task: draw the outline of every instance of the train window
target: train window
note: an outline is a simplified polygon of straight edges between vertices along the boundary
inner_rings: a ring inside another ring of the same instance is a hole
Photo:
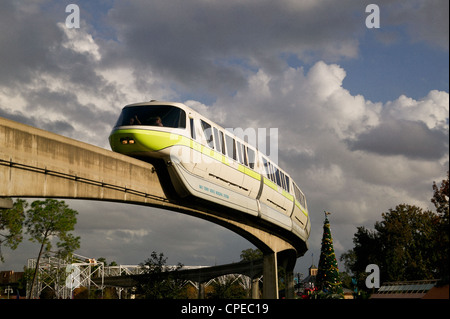
[[[222,146],[221,139],[219,137],[218,130],[214,127],[213,129],[215,142],[216,150],[220,152],[222,152]]]
[[[201,120],[201,124],[204,135],[207,143],[210,148],[214,149],[214,145],[213,134],[212,130],[211,125]]]
[[[300,200],[299,200],[301,205],[305,208],[306,208],[306,201],[305,197],[301,192],[300,196]]]
[[[190,130],[192,139],[196,140],[194,139],[196,139],[195,127],[194,123],[194,119],[192,118],[190,118]]]
[[[243,164],[243,160],[242,151],[241,143],[237,141],[236,140],[237,150],[237,151],[239,163]]]
[[[269,178],[273,183],[275,180],[275,178],[273,176],[273,170],[272,163],[268,162],[267,163],[267,171],[269,175],[266,177]]]
[[[234,160],[237,160],[236,147],[235,141],[231,136],[227,135],[225,135],[226,144],[228,155],[228,156]]]
[[[276,182],[279,186],[283,186],[281,184],[280,174],[278,173],[280,173],[278,168],[276,167],[274,167],[275,171],[275,174]]]
[[[294,184],[294,192],[296,199],[300,201],[300,196],[301,198],[300,194],[300,191],[298,187],[296,187],[298,186]]]
[[[290,180],[289,176],[285,175],[286,184],[286,188],[287,192],[291,193],[290,192]]]
[[[269,166],[268,166],[269,164],[267,160],[263,157],[262,159],[264,168],[264,172],[267,178],[270,178]]]
[[[285,176],[283,172],[281,171],[280,170],[280,174],[281,184],[282,188],[286,190],[285,181]]]
[[[245,165],[248,166],[248,161],[247,154],[245,149],[246,149],[244,145],[242,145],[242,150],[243,160]]]
[[[296,199],[297,199],[304,208],[306,208],[306,200],[304,196],[301,192],[297,185],[294,182],[294,191]]]
[[[220,138],[220,142],[222,146],[222,154],[225,155],[226,155],[225,142],[224,137],[224,133],[221,131],[219,131]]]
[[[227,153],[225,149],[225,137],[222,131],[220,131],[220,138],[222,141],[222,154],[224,155],[228,154]]]
[[[240,163],[245,165],[248,166],[247,154],[246,154],[245,150],[245,146],[239,142],[237,141],[236,141],[238,153],[239,161]]]
[[[273,171],[273,167],[271,163],[269,161],[268,163],[269,177],[272,182],[275,182],[274,172]]]
[[[186,115],[185,111],[177,107],[169,105],[143,105],[141,106],[131,106],[123,108],[122,112],[115,126],[135,125],[158,126],[176,128],[186,128]]]
[[[278,182],[276,176],[278,173],[278,169],[270,162],[265,159],[264,160],[264,166],[266,167],[267,177],[269,179],[273,182],[276,183],[281,186]]]
[[[252,149],[248,147],[247,146],[247,151],[248,157],[249,167],[253,169],[254,169],[255,165],[255,151]]]

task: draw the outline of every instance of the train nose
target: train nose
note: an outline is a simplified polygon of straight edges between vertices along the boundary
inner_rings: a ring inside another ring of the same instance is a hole
[[[142,151],[141,148],[139,141],[136,138],[135,134],[117,132],[117,131],[111,134],[109,138],[110,144],[112,150],[121,153],[128,154],[131,152]]]

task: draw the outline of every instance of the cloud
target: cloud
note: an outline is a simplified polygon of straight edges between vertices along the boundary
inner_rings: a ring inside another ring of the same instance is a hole
[[[429,1],[414,0],[406,2],[396,1],[387,1],[387,7],[381,4],[384,16],[381,18],[389,25],[406,25],[408,34],[413,42],[425,42],[431,44],[436,47],[444,49],[448,51],[449,47],[449,2],[445,0]]]
[[[382,155],[403,155],[409,158],[415,159],[438,160],[448,154],[449,102],[449,96],[447,92],[432,90],[427,96],[419,100],[415,100],[403,95],[396,100],[387,102],[382,108],[379,114],[380,124],[368,130],[363,132],[353,140],[348,139],[348,144],[352,150],[360,150],[372,152]]]
[[[66,200],[67,204],[78,212],[78,222],[75,228],[75,235],[81,237],[81,246],[77,253],[83,255],[97,258],[103,256],[109,261],[115,261],[122,264],[137,264],[149,257],[152,251],[161,252],[169,259],[169,263],[181,262],[187,265],[207,265],[222,264],[239,260],[240,251],[253,246],[243,238],[220,226],[204,220],[170,211],[137,205],[79,200]]]
[[[188,1],[157,1],[121,1],[109,13],[110,23],[115,25],[120,45],[105,58],[133,64],[137,68],[149,69],[176,82],[181,89],[195,89],[206,88],[215,92],[232,92],[245,85],[248,72],[261,67],[271,72],[279,72],[286,65],[280,57],[287,52],[308,60],[314,53],[332,59],[355,57],[358,51],[358,44],[354,37],[355,27],[359,21],[351,14],[354,10],[345,5],[322,0],[322,5],[314,4],[309,1],[237,1],[213,2],[196,0]]]
[[[362,150],[376,153],[382,155],[403,155],[410,158],[414,158],[430,160],[438,160],[447,154],[448,146],[448,135],[438,130],[431,130],[422,122],[416,122],[404,120],[400,120],[383,123],[368,132],[361,134],[356,141],[350,143],[351,150]]]
[[[90,28],[72,29],[66,28],[63,22],[58,22],[53,10],[48,12],[40,9],[39,4],[20,7],[14,2],[3,1],[1,5],[6,9],[0,13],[6,19],[0,19],[0,27],[5,30],[15,30],[15,33],[3,32],[0,37],[2,68],[0,76],[0,104],[2,116],[108,148],[107,136],[123,105],[142,99],[145,95],[138,86],[132,69],[120,67],[103,67],[100,46],[89,32]],[[171,90],[165,90],[160,82],[146,86],[162,97]],[[59,18],[65,17],[63,7]]]
[[[220,122],[226,122],[228,126],[243,127],[255,126],[260,127],[276,127],[281,129],[280,135],[284,137],[280,145],[297,145],[300,150],[303,146],[311,151],[315,148],[313,140],[318,138],[322,135],[330,134],[339,139],[347,138],[378,124],[380,119],[381,104],[375,104],[366,100],[361,96],[353,96],[342,86],[342,82],[345,77],[345,70],[338,65],[319,61],[306,72],[303,68],[289,68],[279,75],[270,75],[261,70],[249,77],[248,86],[241,88],[233,98],[221,99],[212,105],[210,112]],[[218,112],[226,109],[226,113]]]
[[[439,91],[435,90],[431,90],[426,97],[419,100],[415,100],[402,94],[398,99],[391,102],[387,102],[383,110],[383,117],[389,119],[389,118],[410,120],[413,121],[421,121],[425,123],[429,129],[437,129],[444,132],[449,130],[449,125],[448,117],[449,111],[449,96],[448,92]]]

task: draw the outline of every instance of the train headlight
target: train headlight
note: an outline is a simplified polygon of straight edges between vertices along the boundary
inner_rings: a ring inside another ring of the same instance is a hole
[[[120,143],[124,145],[129,144],[135,144],[135,140],[132,138],[126,137],[124,138],[120,138]]]

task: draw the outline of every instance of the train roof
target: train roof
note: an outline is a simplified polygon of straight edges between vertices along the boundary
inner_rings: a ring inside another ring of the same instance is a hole
[[[170,105],[178,107],[185,110],[186,111],[197,114],[200,116],[202,115],[188,106],[182,103],[178,102],[166,101],[153,100],[146,102],[142,102],[129,104],[123,107],[124,108],[138,106],[142,106],[161,105]]]

